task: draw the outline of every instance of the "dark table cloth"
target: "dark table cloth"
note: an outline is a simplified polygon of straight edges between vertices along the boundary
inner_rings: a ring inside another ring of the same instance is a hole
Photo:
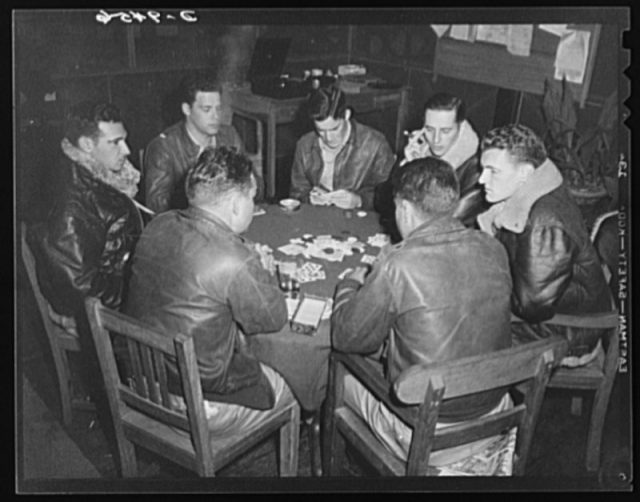
[[[309,412],[319,410],[326,394],[330,348],[330,320],[323,320],[315,334],[310,336],[293,332],[288,323],[280,332],[248,336],[247,340],[252,351],[256,357],[278,371],[286,380],[302,407]],[[367,238],[381,231],[376,212],[366,212],[366,216],[360,218],[355,210],[348,212],[332,206],[315,206],[303,204],[298,211],[286,212],[276,205],[264,207],[266,214],[255,216],[245,235],[254,242],[269,245],[274,251],[275,260],[296,261],[296,257],[283,254],[276,248],[289,243],[290,239],[309,234],[314,236],[329,235],[342,239],[352,236],[365,244],[364,254],[377,255],[381,248],[367,245]],[[365,265],[361,261],[363,254],[355,253],[351,256],[345,256],[341,262],[333,262],[316,258],[304,258],[304,261],[311,261],[322,265],[326,275],[326,279],[300,284],[301,294],[309,294],[332,299],[339,275],[345,268]]]

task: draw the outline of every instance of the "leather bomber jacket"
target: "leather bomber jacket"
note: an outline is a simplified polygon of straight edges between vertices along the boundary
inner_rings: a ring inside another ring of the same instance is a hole
[[[193,338],[204,396],[211,401],[229,402],[259,409],[270,409],[275,401],[272,389],[257,360],[247,348],[245,335],[278,331],[284,326],[287,320],[286,302],[275,278],[263,268],[261,261],[251,242],[233,232],[222,220],[202,209],[192,206],[184,210],[172,210],[158,215],[148,224],[139,241],[133,263],[129,297],[123,310],[128,314],[162,330],[181,333]],[[176,366],[168,364],[170,378],[175,380]]]
[[[532,329],[535,333],[532,338],[546,337],[552,334],[562,335],[569,340],[569,355],[582,355],[592,350],[602,334],[601,330],[573,329],[541,323],[550,319],[556,314],[576,315],[611,311],[612,298],[598,256],[591,242],[580,211],[563,184],[537,200],[532,207],[523,232],[519,234],[500,228],[495,236],[505,245],[510,258],[513,281],[512,308],[515,315],[527,321],[528,325],[520,326],[515,329]]]
[[[97,296],[105,306],[118,309],[123,299],[127,275],[129,258],[142,229],[142,219],[132,200],[121,192],[97,179],[85,168],[67,159],[62,164],[63,187],[46,221],[30,228],[27,238],[36,260],[38,280],[44,296],[59,315],[75,316],[84,311],[84,300],[86,296]]]
[[[351,134],[345,145],[336,157],[335,162],[333,188],[350,190],[358,194],[362,199],[362,208],[368,210],[373,208],[373,200],[375,187],[387,179],[395,159],[394,155],[386,139],[382,133],[372,128],[351,119]],[[322,173],[323,163],[318,137],[315,131],[311,131],[303,136],[297,143],[295,151],[291,177],[291,197],[296,198],[308,203],[310,190],[319,184]]]
[[[458,178],[460,191],[460,199],[454,214],[466,227],[477,227],[476,222],[476,217],[481,213],[487,210],[491,206],[486,200],[483,187],[478,183],[481,173],[479,158],[477,154],[468,159],[455,170],[456,174]]]
[[[477,216],[488,209],[490,205],[486,200],[483,187],[478,183],[481,173],[478,156],[477,154],[470,157],[455,170],[459,182],[460,198],[453,215],[469,228],[478,228],[476,221]],[[374,205],[389,233],[397,237],[397,230],[395,220],[395,205],[392,192],[392,178],[395,172],[402,169],[400,162],[396,162],[388,179],[375,189]]]
[[[387,378],[393,382],[402,371],[413,365],[440,362],[502,349],[511,346],[510,323],[510,304],[511,283],[507,253],[497,240],[477,230],[467,228],[451,216],[441,216],[421,225],[401,242],[383,251],[362,286],[352,279],[343,280],[336,289],[332,319],[332,341],[334,349],[345,352],[366,354],[375,353],[387,340]],[[504,392],[455,399],[447,402],[442,414],[451,421],[467,419],[485,413],[496,404]]]
[[[156,213],[160,213],[170,209],[183,209],[187,207],[187,200],[184,191],[184,178],[187,171],[196,161],[200,152],[200,147],[190,137],[186,129],[185,121],[183,120],[171,126],[151,140],[145,151],[143,172],[145,191],[145,204]],[[236,130],[231,126],[222,124],[216,137],[217,146],[229,146],[236,147],[239,152],[243,151],[241,140]]]

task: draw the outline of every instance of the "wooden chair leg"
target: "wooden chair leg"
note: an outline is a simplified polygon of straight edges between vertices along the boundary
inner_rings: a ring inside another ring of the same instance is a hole
[[[62,415],[62,422],[65,427],[70,427],[72,420],[72,407],[71,384],[71,375],[69,365],[68,357],[66,353],[63,349],[57,347],[52,350],[53,354],[54,364],[58,379],[60,400]]]
[[[120,460],[122,477],[137,477],[137,465],[134,445],[127,439],[121,436],[118,440],[118,449]]]
[[[279,450],[280,458],[279,473],[281,477],[297,477],[298,465],[299,436],[300,432],[300,409],[298,404],[294,403],[290,409],[290,416],[288,421],[280,430],[280,437]]]
[[[594,398],[590,420],[587,442],[586,467],[587,471],[598,471],[600,464],[601,443],[604,424],[613,382],[607,382],[596,391]]]
[[[583,398],[578,396],[573,396],[571,399],[571,414],[575,416],[581,416],[582,412],[582,410]]]
[[[311,474],[314,476],[319,477],[323,475],[322,462],[317,460],[318,454],[321,454],[321,448],[320,425],[321,413],[318,411],[313,413],[310,419],[307,423],[308,433],[308,439],[310,447],[311,467]]]

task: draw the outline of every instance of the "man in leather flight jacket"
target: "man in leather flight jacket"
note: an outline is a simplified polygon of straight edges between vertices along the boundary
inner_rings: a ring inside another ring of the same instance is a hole
[[[187,207],[187,201],[184,194],[184,181],[186,172],[196,161],[200,153],[208,146],[227,146],[234,147],[242,154],[243,148],[241,140],[234,126],[223,124],[223,116],[228,106],[224,101],[225,97],[220,83],[205,75],[197,74],[186,79],[183,83],[181,108],[185,118],[165,130],[152,140],[147,147],[144,156],[145,203],[152,210],[159,213],[172,209],[183,209]]]
[[[511,344],[509,326],[511,281],[507,256],[499,242],[478,230],[467,228],[452,214],[459,200],[458,181],[451,166],[440,158],[429,157],[408,162],[393,178],[397,224],[405,240],[382,251],[368,276],[364,277],[364,269],[359,268],[339,283],[336,289],[332,318],[332,343],[335,350],[352,353],[373,354],[386,344],[386,377],[391,382],[412,365],[446,361],[508,348]],[[369,422],[379,439],[401,458],[406,458],[411,435],[410,430],[351,377],[345,384],[345,401]],[[503,409],[511,404],[503,391],[491,392],[451,400],[444,404],[441,416],[448,422],[462,421]],[[431,462],[446,463],[455,461],[462,452],[448,449],[433,453]],[[485,442],[467,447],[465,457],[487,447]]]
[[[490,206],[485,200],[482,188],[478,183],[480,172],[478,153],[479,139],[471,125],[466,119],[466,108],[464,102],[458,97],[445,93],[438,93],[429,98],[425,105],[423,128],[412,132],[404,151],[404,158],[393,169],[401,169],[404,164],[409,161],[430,156],[440,158],[452,165],[458,178],[460,189],[460,198],[454,214],[465,226],[476,227],[476,216]],[[376,206],[384,219],[388,221],[387,226],[394,232],[393,217],[394,208],[391,192],[391,183],[389,179],[388,182],[380,186],[376,194]]]
[[[553,324],[553,315],[558,314],[576,315],[611,311],[612,298],[597,254],[592,244],[579,208],[567,190],[560,172],[548,157],[542,140],[529,128],[516,124],[493,129],[486,134],[481,143],[481,160],[483,169],[479,182],[484,185],[487,201],[493,204],[489,210],[477,218],[482,230],[497,237],[504,245],[508,253],[513,278],[512,311],[521,321],[512,323],[514,343],[522,343],[555,335],[568,339],[568,354],[561,364],[571,366],[583,365],[596,356],[603,330],[565,327]]]
[[[308,132],[297,142],[291,174],[291,197],[313,204],[333,204],[344,209],[362,208],[368,210],[373,209],[373,197],[376,186],[387,179],[394,161],[394,154],[382,133],[351,118],[352,110],[347,108],[344,93],[336,87],[318,89],[311,94],[307,103],[309,116],[314,122],[315,131]]]
[[[273,264],[271,255],[261,256],[255,245],[241,236],[252,221],[256,184],[250,160],[224,147],[215,149],[205,149],[194,166],[187,172],[185,188],[190,207],[182,210],[170,210],[155,217],[146,227],[139,241],[133,263],[129,297],[125,309],[126,313],[162,330],[181,333],[193,337],[207,413],[215,427],[229,433],[259,419],[261,411],[279,407],[294,399],[284,380],[275,371],[259,362],[249,350],[244,336],[281,330],[287,320],[287,311],[284,297],[273,274]],[[169,383],[177,400],[181,391],[175,386],[177,367],[169,364]]]
[[[119,110],[113,104],[85,102],[75,107],[65,123],[65,137],[61,144],[64,155],[61,168],[62,186],[45,222],[31,228],[28,237],[37,265],[38,280],[43,293],[53,308],[52,321],[68,326],[84,314],[84,298],[89,295],[98,297],[106,305],[117,310],[123,298],[128,261],[142,229],[142,219],[133,199],[136,194],[140,174],[127,159],[130,152],[126,142],[127,133],[123,125]]]

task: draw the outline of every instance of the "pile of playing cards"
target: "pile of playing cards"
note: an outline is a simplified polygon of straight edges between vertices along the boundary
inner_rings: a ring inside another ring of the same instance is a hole
[[[329,261],[339,262],[343,260],[344,256],[350,256],[356,253],[363,253],[365,249],[365,245],[352,236],[344,240],[335,238],[330,235],[320,235],[316,237],[310,234],[306,234],[301,238],[291,238],[289,244],[279,247],[278,250],[285,254],[294,256],[301,254],[306,258],[314,258],[323,259]]]
[[[374,235],[369,237],[367,241],[367,243],[371,246],[380,247],[380,248],[389,243],[389,236],[385,234],[381,233],[377,233]]]
[[[295,276],[299,283],[303,283],[312,282],[318,280],[323,280],[327,277],[321,265],[316,263],[310,262],[305,262],[302,266],[297,268]]]

